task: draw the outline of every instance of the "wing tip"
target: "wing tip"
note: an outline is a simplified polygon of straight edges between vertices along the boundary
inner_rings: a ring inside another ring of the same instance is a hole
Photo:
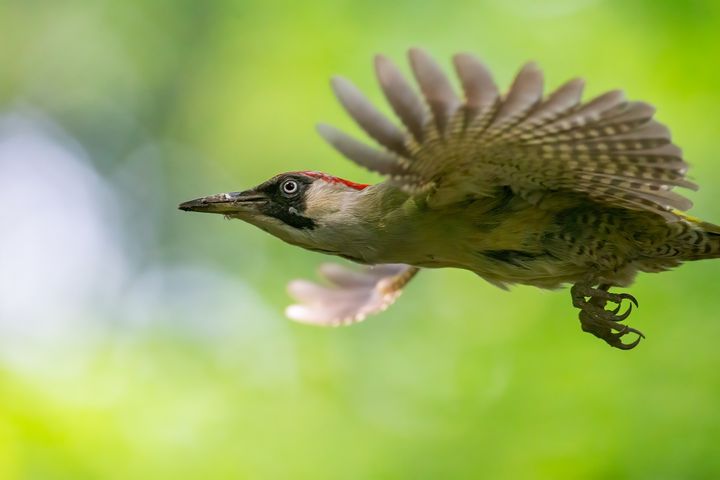
[[[373,65],[374,65],[376,69],[389,63],[391,63],[391,60],[385,55],[381,53],[378,53],[373,56]]]
[[[315,124],[315,129],[318,134],[328,143],[333,144],[339,130],[331,125],[323,122],[319,122]]]
[[[407,53],[408,58],[412,59],[413,57],[417,58],[418,57],[430,57],[429,53],[423,48],[419,46],[415,46],[408,48]]]
[[[330,85],[334,93],[339,100],[343,102],[351,95],[355,95],[359,93],[359,91],[352,81],[345,77],[340,75],[333,75],[330,79]]]

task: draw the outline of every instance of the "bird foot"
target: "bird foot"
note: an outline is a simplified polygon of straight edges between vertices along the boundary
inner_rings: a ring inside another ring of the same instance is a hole
[[[579,317],[582,330],[602,339],[615,348],[626,350],[631,349],[638,345],[641,339],[645,338],[641,331],[620,323],[628,318],[634,305],[638,308],[638,302],[632,295],[625,293],[616,294],[608,291],[610,285],[601,285],[596,288],[586,284],[577,284],[572,287],[571,292],[574,306],[580,309]],[[623,343],[622,338],[628,334],[636,334],[638,338],[629,343]],[[623,313],[619,313],[625,300],[630,302]],[[617,306],[612,309],[606,309],[607,303],[613,303]]]

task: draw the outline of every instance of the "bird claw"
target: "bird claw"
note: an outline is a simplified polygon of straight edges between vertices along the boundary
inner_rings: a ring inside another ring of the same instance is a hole
[[[607,287],[593,288],[586,285],[575,285],[572,290],[573,300],[574,305],[580,309],[579,317],[582,330],[592,334],[602,339],[611,346],[623,350],[628,350],[637,346],[645,336],[638,330],[620,323],[630,316],[634,305],[638,308],[638,302],[632,295],[625,293],[617,294],[608,292]],[[639,337],[631,343],[623,343],[622,338],[628,334],[635,334]],[[619,313],[625,300],[631,302],[623,313]],[[613,309],[604,309],[609,301],[618,305]],[[589,296],[589,300],[584,299]]]
[[[629,316],[632,311],[632,304],[630,304],[625,312],[619,315],[618,316],[614,310],[613,315],[615,318],[611,321],[614,321],[619,322],[624,320]],[[619,307],[615,310],[619,310],[620,306],[617,306]]]
[[[607,343],[616,348],[624,350],[629,350],[634,348],[639,344],[641,340],[645,338],[644,334],[638,330],[631,327],[625,325],[625,329],[621,332],[612,335],[611,339],[604,339]],[[623,336],[628,334],[633,333],[637,335],[637,337],[634,341],[629,343],[625,343],[621,340]]]
[[[618,304],[618,308],[620,306],[623,300],[627,300],[634,304],[636,308],[639,308],[639,304],[636,298],[632,295],[627,293],[613,294],[608,292],[608,295],[612,297],[610,300],[614,303]]]

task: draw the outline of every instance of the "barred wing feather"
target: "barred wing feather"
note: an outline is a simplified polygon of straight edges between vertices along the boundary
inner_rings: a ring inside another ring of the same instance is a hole
[[[652,118],[656,110],[645,102],[627,101],[621,91],[610,91],[582,104],[581,98],[584,82],[580,79],[572,79],[548,95],[543,97],[543,73],[533,62],[520,70],[507,93],[502,97],[487,67],[471,55],[464,53],[454,56],[453,61],[465,98],[460,99],[437,63],[421,49],[410,49],[409,54],[410,65],[421,94],[417,93],[390,60],[382,56],[376,57],[375,68],[383,93],[405,129],[387,119],[347,79],[335,78],[332,83],[336,95],[346,110],[365,132],[383,148],[374,148],[326,125],[319,126],[319,133],[342,154],[365,168],[385,175],[400,188],[423,199],[433,208],[479,196],[490,195],[499,187],[507,186],[530,201],[552,191],[570,191],[584,194],[596,201],[624,208],[652,211],[671,219],[677,219],[675,211],[688,210],[692,205],[688,199],[673,191],[674,187],[697,189],[696,185],[684,178],[687,168],[679,148],[672,143],[669,130]]]

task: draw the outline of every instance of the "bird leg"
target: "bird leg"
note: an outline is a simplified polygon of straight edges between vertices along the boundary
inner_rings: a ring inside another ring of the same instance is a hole
[[[644,336],[640,331],[626,325],[619,323],[627,318],[631,314],[633,304],[638,308],[638,302],[632,295],[625,293],[618,294],[609,292],[610,285],[604,284],[594,287],[589,283],[577,283],[570,289],[574,307],[580,309],[579,317],[582,330],[602,339],[615,348],[626,350],[634,348]],[[637,339],[630,343],[623,343],[622,337],[630,333],[634,333],[638,335]],[[623,313],[618,314],[625,299],[631,302]],[[618,305],[611,310],[605,308],[609,302]]]

